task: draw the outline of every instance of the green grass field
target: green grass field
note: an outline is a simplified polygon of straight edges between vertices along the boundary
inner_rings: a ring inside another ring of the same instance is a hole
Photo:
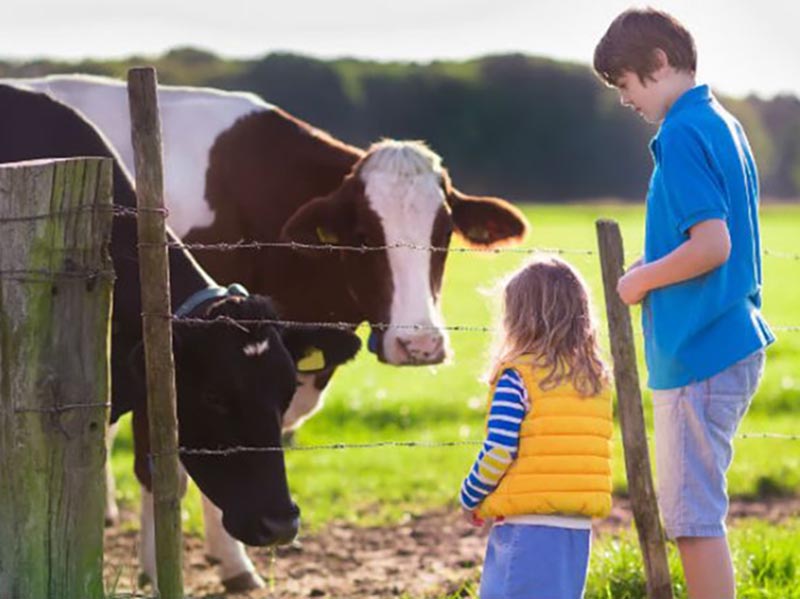
[[[737,596],[741,599],[800,599],[800,520],[796,519],[786,523],[782,528],[771,527],[759,521],[746,521],[731,530],[732,555],[737,575]],[[640,550],[633,531],[616,537],[604,538],[593,544],[589,575],[587,581],[585,599],[641,599],[646,597],[646,584]],[[687,599],[680,561],[674,546],[668,545],[668,557],[675,599]],[[473,579],[467,582],[458,593],[439,599],[478,599],[477,590],[479,575],[476,569]]]
[[[453,356],[449,363],[435,367],[391,367],[379,364],[373,356],[363,351],[355,362],[339,370],[329,390],[324,408],[301,428],[294,439],[297,445],[364,443],[401,440],[428,441],[480,440],[485,403],[485,389],[478,379],[485,368],[490,336],[480,332],[451,332]],[[289,478],[295,500],[302,507],[305,530],[314,530],[335,517],[366,524],[395,522],[403,513],[454,504],[459,484],[478,447],[384,448],[292,452],[287,455]],[[532,234],[525,246],[566,250],[592,250],[591,254],[566,252],[562,257],[573,263],[591,284],[606,348],[607,344],[599,263],[595,250],[595,218],[615,218],[621,225],[630,263],[642,248],[643,211],[641,206],[599,205],[557,206],[528,205],[523,208],[532,225]],[[763,247],[769,252],[764,258],[764,314],[772,326],[800,326],[800,260],[783,254],[800,254],[800,206],[773,205],[762,208]],[[491,325],[499,281],[525,260],[525,255],[510,254],[453,254],[448,258],[442,307],[448,325]],[[778,341],[769,349],[766,376],[740,432],[800,434],[797,415],[800,410],[800,332],[778,332]],[[797,494],[800,489],[800,441],[752,438],[738,440],[729,479],[731,495]],[[130,464],[130,435],[126,430],[118,439],[114,461],[121,499],[133,504],[138,496]],[[595,563],[604,573],[627,568],[626,561],[637,556],[629,539],[595,549]],[[188,531],[200,531],[200,510],[195,489],[184,504]],[[614,481],[618,493],[626,489],[620,437],[617,433]],[[786,535],[761,526],[759,532],[780,545]],[[592,597],[635,597],[618,592],[604,594],[598,585]],[[646,380],[640,348],[640,377]],[[638,308],[632,313],[638,336]],[[646,414],[649,420],[649,393],[645,392]],[[791,551],[797,552],[797,525]],[[748,529],[737,533],[735,539],[748,537]],[[752,594],[745,597],[773,596]]]

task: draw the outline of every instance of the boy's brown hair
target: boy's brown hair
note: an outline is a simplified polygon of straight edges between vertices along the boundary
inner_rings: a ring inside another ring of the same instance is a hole
[[[614,87],[625,71],[636,73],[643,83],[658,67],[656,60],[655,49],[661,49],[666,55],[670,66],[678,70],[695,73],[697,60],[695,44],[691,34],[678,20],[665,12],[650,8],[626,10],[613,21],[596,47],[594,55],[594,69],[603,80]]]

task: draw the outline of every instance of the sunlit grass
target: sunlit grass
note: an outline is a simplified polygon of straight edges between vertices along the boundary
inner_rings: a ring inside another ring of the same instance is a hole
[[[794,519],[776,527],[754,520],[743,520],[729,531],[736,577],[737,596],[741,599],[800,599],[800,520]],[[617,536],[605,536],[593,542],[589,575],[587,581],[585,599],[642,599],[647,596],[643,562],[634,531],[629,531]],[[668,556],[674,599],[686,599],[687,595],[679,558],[675,545],[668,544]],[[479,598],[477,591],[480,572],[477,567],[460,590],[453,594],[441,595],[435,599]],[[416,599],[409,595],[406,599]]]
[[[478,379],[485,369],[489,335],[473,332],[453,332],[450,340],[455,354],[450,363],[435,367],[400,368],[381,365],[366,351],[337,373],[327,395],[325,407],[301,428],[294,441],[299,445],[334,443],[369,443],[390,440],[443,441],[480,439],[486,391]],[[381,448],[287,453],[288,472],[294,498],[302,508],[305,530],[313,530],[336,517],[364,524],[394,522],[403,514],[453,504],[458,485],[475,452],[474,446],[450,448]],[[608,216],[620,222],[630,262],[639,254],[642,245],[643,215],[641,206],[599,205],[557,206],[534,205],[523,207],[533,227],[528,247],[596,251],[594,219]],[[520,254],[485,255],[452,254],[448,259],[442,306],[448,325],[491,325],[491,294],[483,293],[526,259]],[[800,407],[800,333],[785,332],[769,350],[766,376],[742,429],[747,432],[800,433],[795,415]],[[736,454],[730,474],[730,488],[733,495],[755,496],[761,492],[796,493],[800,487],[800,441],[745,439],[736,442]],[[768,255],[764,259],[764,313],[772,325],[800,325],[800,261]],[[772,252],[800,253],[800,207],[768,206],[762,210],[763,246]],[[139,498],[130,466],[130,433],[124,432],[113,457],[121,499],[132,506]],[[599,318],[605,317],[598,259],[594,254],[566,252],[563,256],[581,270],[592,288]],[[196,490],[184,501],[187,531],[201,531],[200,511]],[[614,479],[618,492],[626,489],[619,433],[617,437]],[[643,385],[646,381],[640,347],[640,374]],[[649,393],[645,391],[646,415],[649,421]],[[632,316],[639,337],[637,309]],[[607,336],[603,323],[601,333],[605,345]]]

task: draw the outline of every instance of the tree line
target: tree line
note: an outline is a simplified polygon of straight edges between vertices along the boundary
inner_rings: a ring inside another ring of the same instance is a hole
[[[250,91],[350,143],[364,147],[384,137],[422,139],[445,158],[445,163],[460,187],[470,192],[499,195],[512,200],[553,202],[605,197],[636,201],[644,197],[652,164],[647,145],[656,129],[619,104],[617,93],[600,82],[588,66],[517,54],[488,56],[466,61],[436,61],[426,64],[345,59],[325,60],[289,53],[274,53],[255,60],[230,60],[196,48],[178,48],[158,57],[133,56],[122,60],[0,62],[0,77],[35,76],[53,73],[78,72],[124,77],[128,67],[152,63],[158,70],[160,82]],[[762,195],[787,199],[800,199],[800,100],[794,96],[732,98],[717,96],[745,125],[759,166]]]

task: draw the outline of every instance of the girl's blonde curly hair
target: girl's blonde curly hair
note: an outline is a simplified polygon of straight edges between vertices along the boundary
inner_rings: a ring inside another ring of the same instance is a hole
[[[563,383],[571,383],[582,396],[597,395],[609,382],[609,373],[602,359],[587,286],[578,272],[566,262],[554,257],[536,257],[512,276],[504,288],[501,332],[495,344],[490,375],[491,380],[495,380],[503,363],[515,360],[530,353],[533,357],[532,366],[549,371],[539,384],[542,390],[552,389]]]

